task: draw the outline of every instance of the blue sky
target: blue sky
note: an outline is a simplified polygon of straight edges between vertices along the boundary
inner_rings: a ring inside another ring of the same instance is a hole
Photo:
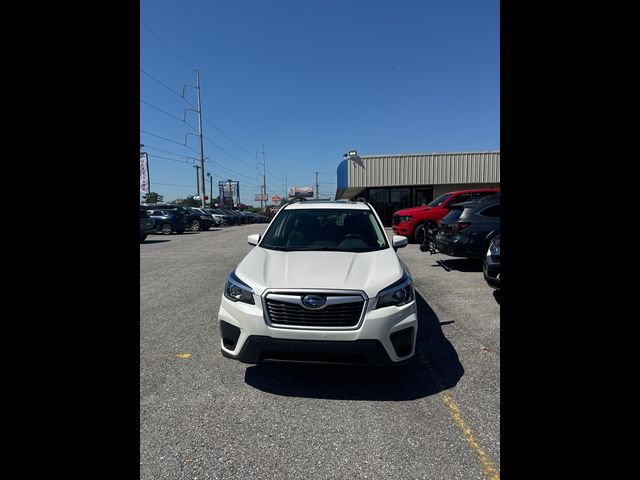
[[[195,85],[195,67],[200,71],[204,142],[205,170],[213,174],[214,192],[218,181],[230,178],[240,182],[241,202],[252,205],[262,179],[261,151],[264,144],[269,195],[283,195],[286,186],[314,186],[316,170],[319,174],[321,197],[335,194],[337,167],[344,153],[355,148],[359,155],[500,150],[500,99],[499,0],[488,0],[140,0],[140,140],[149,156],[151,188],[167,201],[196,194],[196,171],[193,158],[200,158],[198,137],[185,133],[197,133],[197,114],[188,111],[183,123],[184,109],[196,104],[195,88],[187,87],[182,99],[183,85]]]

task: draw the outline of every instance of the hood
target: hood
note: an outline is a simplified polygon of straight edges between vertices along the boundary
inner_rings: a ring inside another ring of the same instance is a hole
[[[434,208],[432,207],[423,206],[419,206],[417,207],[413,207],[399,210],[394,212],[394,215],[406,216],[407,215],[412,215],[422,211],[431,210]]]
[[[266,249],[257,246],[252,249],[236,268],[236,275],[253,289],[256,294],[261,295],[266,288],[345,289],[364,291],[369,298],[376,296],[380,291],[402,277],[403,268],[394,250],[390,248],[373,252],[356,253],[352,252],[302,251],[285,252]]]

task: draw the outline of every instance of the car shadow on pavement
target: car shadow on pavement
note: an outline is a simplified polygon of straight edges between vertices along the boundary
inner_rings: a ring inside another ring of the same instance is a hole
[[[439,266],[448,271],[454,270],[464,272],[482,272],[482,262],[479,260],[464,258],[456,258],[458,259],[437,260],[433,267]]]
[[[149,244],[158,243],[162,243],[170,241],[171,240],[165,239],[160,240],[159,238],[158,240],[152,239],[145,239],[145,241],[140,243],[143,244]]]
[[[464,373],[456,351],[443,333],[437,316],[421,295],[416,290],[418,318],[418,336],[416,344],[416,355],[407,363],[401,366],[382,368],[359,366],[345,366],[282,364],[268,363],[249,366],[245,373],[245,382],[252,387],[276,395],[313,398],[350,400],[399,401],[413,400],[436,394],[455,386]]]

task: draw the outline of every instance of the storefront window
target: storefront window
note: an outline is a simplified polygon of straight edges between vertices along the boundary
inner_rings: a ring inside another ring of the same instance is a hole
[[[373,188],[369,189],[368,196],[368,201],[374,208],[380,217],[382,221],[384,226],[390,225],[392,212],[389,212],[388,189],[386,188]]]
[[[407,208],[412,206],[410,200],[410,188],[390,188],[390,205],[392,212],[401,209]]]

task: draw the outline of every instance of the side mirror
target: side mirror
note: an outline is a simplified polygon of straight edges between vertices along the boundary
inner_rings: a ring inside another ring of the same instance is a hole
[[[253,235],[249,235],[247,238],[249,244],[254,246],[258,244],[260,240],[261,235],[259,234],[251,234]]]
[[[392,238],[392,245],[394,249],[401,248],[405,247],[408,243],[408,239],[406,236],[402,236],[394,235]]]

